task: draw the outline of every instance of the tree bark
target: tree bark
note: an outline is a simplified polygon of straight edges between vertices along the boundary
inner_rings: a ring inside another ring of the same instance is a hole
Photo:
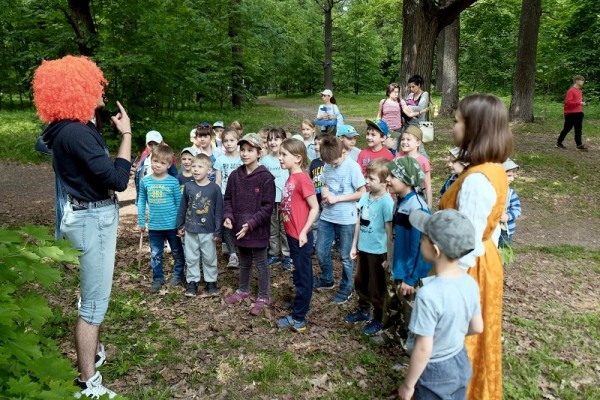
[[[323,74],[323,85],[325,89],[333,90],[333,71],[332,64],[333,42],[333,18],[332,11],[335,5],[343,1],[344,0],[315,0],[322,10],[324,17],[323,27],[324,49]]]
[[[97,46],[95,39],[97,36],[97,32],[90,8],[90,0],[68,0],[69,11],[62,9],[68,21],[75,33],[80,54],[86,56],[93,56],[94,53]]]
[[[541,0],[523,0],[520,21],[519,37],[517,58],[513,80],[512,97],[509,111],[511,121],[516,122],[534,122],[534,114],[533,110],[535,91],[535,79],[537,47],[541,13]]]
[[[231,78],[232,98],[231,96],[232,105],[238,108],[242,106],[244,97],[243,95],[244,91],[243,76],[242,74],[244,69],[243,56],[243,48],[240,42],[241,18],[241,6],[242,0],[231,0],[230,6],[228,34],[231,41],[232,65]]]
[[[459,95],[458,86],[459,41],[460,33],[460,15],[451,24],[444,28],[443,75],[442,98],[440,114],[446,116],[453,115],[458,106]]]
[[[443,80],[444,82],[443,73],[444,47],[445,28],[440,31],[436,40],[436,57],[435,80],[435,90],[438,92],[442,92],[443,88]]]
[[[440,31],[455,20],[463,11],[478,0],[449,0],[443,6],[432,0],[404,0],[403,7],[403,31],[400,79],[401,85],[405,85],[409,78],[415,74],[419,74],[425,79],[424,90],[429,91],[431,80],[436,39]]]

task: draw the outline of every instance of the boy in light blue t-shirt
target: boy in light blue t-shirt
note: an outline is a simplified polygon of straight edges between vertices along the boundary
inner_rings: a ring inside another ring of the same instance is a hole
[[[387,265],[387,256],[391,251],[393,208],[394,203],[390,195],[387,191],[387,179],[389,172],[386,159],[381,158],[370,161],[366,167],[366,187],[368,192],[364,194],[358,202],[359,220],[356,225],[351,255],[353,259],[358,258],[358,268],[354,281],[356,293],[358,294],[358,310],[347,315],[344,320],[349,323],[355,323],[365,321],[370,321],[362,331],[369,336],[378,334],[382,328],[383,309],[386,287],[385,269]],[[371,305],[373,309],[373,319],[370,312]]]
[[[414,210],[409,217],[410,224],[423,234],[420,247],[425,259],[433,263],[435,275],[424,279],[423,287],[417,292],[414,308],[410,320],[407,348],[411,356],[404,382],[397,392],[402,400],[440,398],[466,399],[467,387],[472,375],[472,369],[464,343],[465,336],[483,333],[484,325],[481,313],[479,288],[475,280],[461,269],[458,260],[476,247],[475,230],[469,219],[458,211],[453,209],[446,209],[431,215],[423,210]]]
[[[337,304],[345,304],[352,295],[352,279],[354,263],[350,255],[354,235],[354,231],[358,216],[356,204],[365,192],[365,181],[360,168],[356,162],[348,158],[343,150],[343,144],[338,138],[331,136],[322,138],[320,149],[321,159],[325,163],[322,180],[323,184],[321,194],[323,207],[319,223],[319,239],[316,250],[317,256],[321,269],[321,276],[315,279],[314,290],[325,290],[334,288],[333,267],[330,251],[334,240],[339,241],[339,249],[343,268],[339,291],[331,300]],[[340,128],[345,130],[346,124]]]

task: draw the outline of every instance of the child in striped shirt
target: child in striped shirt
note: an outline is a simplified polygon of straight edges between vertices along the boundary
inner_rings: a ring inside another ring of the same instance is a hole
[[[146,230],[146,204],[148,208],[148,234],[151,254],[150,263],[153,273],[153,280],[150,290],[155,293],[159,291],[164,282],[163,260],[164,244],[166,239],[171,249],[174,262],[173,272],[170,285],[175,286],[182,285],[184,281],[183,275],[185,262],[183,248],[176,227],[177,214],[181,199],[181,192],[179,181],[167,172],[172,163],[173,151],[168,145],[158,145],[152,151],[151,162],[152,174],[141,179],[139,195],[137,203],[138,211],[138,225],[142,232]]]
[[[520,201],[518,196],[514,190],[510,188],[510,186],[516,177],[519,167],[515,162],[508,158],[503,164],[504,169],[507,175],[509,186],[505,210],[500,220],[501,234],[499,240],[498,247],[501,248],[511,245],[516,226],[516,219],[521,215],[522,211]]]

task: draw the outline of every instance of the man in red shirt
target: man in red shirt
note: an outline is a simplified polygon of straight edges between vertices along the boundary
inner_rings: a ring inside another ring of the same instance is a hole
[[[575,139],[577,151],[589,151],[582,143],[582,124],[584,115],[583,112],[583,107],[587,105],[583,98],[582,88],[585,82],[585,78],[581,75],[577,75],[573,78],[574,84],[568,90],[565,97],[564,112],[564,119],[565,117],[564,127],[557,140],[556,147],[562,149],[567,149],[563,144],[564,139],[573,127],[575,128]]]

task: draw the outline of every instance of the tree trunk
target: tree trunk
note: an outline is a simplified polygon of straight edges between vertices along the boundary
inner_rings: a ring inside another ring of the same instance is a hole
[[[436,57],[435,80],[435,90],[441,93],[443,89],[443,85],[444,77],[443,72],[444,50],[444,46],[445,28],[439,32],[436,42]]]
[[[458,88],[458,74],[459,52],[460,22],[460,16],[444,29],[443,76],[442,98],[441,107],[441,115],[447,116],[452,115],[458,106],[459,95]]]
[[[448,0],[444,6],[438,5],[432,0],[404,0],[403,7],[403,31],[400,79],[401,85],[405,85],[409,78],[415,74],[420,74],[425,81],[423,89],[429,91],[431,80],[436,39],[440,31],[456,19],[462,11],[478,0]]]
[[[536,62],[537,46],[541,13],[541,0],[523,0],[520,22],[518,49],[517,58],[513,80],[512,96],[509,113],[511,121],[516,122],[534,122],[534,116],[533,107],[534,103]]]
[[[228,35],[232,44],[231,46],[232,58],[231,84],[232,92],[231,102],[233,106],[238,108],[242,106],[243,102],[243,97],[244,87],[242,74],[244,69],[243,56],[243,48],[240,42],[241,20],[241,6],[242,0],[231,0],[231,7],[229,15],[229,24]]]
[[[332,1],[325,1],[323,6],[324,16],[324,61],[323,65],[324,73],[324,88],[327,89],[333,90],[333,76],[332,63],[333,41],[333,29],[332,10],[334,5]]]
[[[97,32],[90,8],[90,0],[68,0],[69,11],[63,10],[68,22],[72,27],[76,35],[78,47],[81,55],[87,56],[91,56],[94,54],[97,44],[95,40]]]

